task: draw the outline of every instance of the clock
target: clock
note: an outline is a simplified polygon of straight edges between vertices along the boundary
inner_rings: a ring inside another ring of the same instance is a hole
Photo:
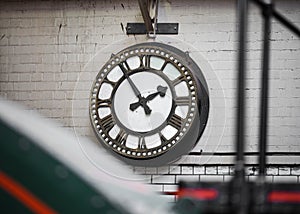
[[[138,44],[128,47],[116,54],[112,54],[110,59],[100,70],[95,79],[91,89],[89,108],[92,127],[100,143],[117,157],[129,164],[139,166],[161,166],[177,160],[183,155],[188,153],[196,144],[204,131],[208,119],[209,105],[209,98],[207,85],[204,77],[200,69],[194,61],[190,58],[189,54],[169,45],[153,42]]]

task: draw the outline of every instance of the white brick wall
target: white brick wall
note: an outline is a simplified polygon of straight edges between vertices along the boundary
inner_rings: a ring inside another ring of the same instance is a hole
[[[83,135],[95,139],[89,123],[87,102],[91,85],[96,73],[113,52],[136,42],[145,41],[145,36],[127,36],[123,28],[127,22],[141,22],[142,20],[137,1],[122,0],[108,1],[31,1],[20,0],[16,1],[0,1],[0,96],[17,101],[60,123],[66,129],[75,130],[78,135]],[[236,1],[162,0],[159,7],[159,22],[179,22],[179,36],[156,37],[158,41],[169,42],[173,45],[188,50],[203,70],[210,90],[211,112],[209,123],[201,140],[194,150],[196,152],[234,152],[235,133],[236,93],[236,72],[237,22],[235,16]],[[278,152],[300,152],[300,43],[298,38],[274,20],[272,24],[270,110],[269,151]],[[261,49],[262,45],[261,20],[260,12],[255,6],[250,5],[248,41],[247,108],[247,126],[246,147],[247,151],[256,151],[258,139],[258,100],[260,84]],[[171,168],[145,169],[139,172],[149,175],[158,174],[173,174],[161,179],[167,179],[167,185],[158,187],[166,190],[182,176],[209,180],[219,176],[218,180],[229,180],[230,167],[216,166],[206,168],[192,164],[216,163],[232,163],[232,157],[190,156],[180,162],[191,165]],[[276,1],[276,7],[295,24],[300,26],[300,2],[296,0],[284,1]],[[279,167],[267,170],[270,176],[280,176],[279,180],[291,175],[291,180],[299,179],[299,168],[292,168],[286,176]],[[298,157],[275,159],[270,160],[279,163],[299,164]],[[157,178],[148,177],[150,182],[157,183]]]

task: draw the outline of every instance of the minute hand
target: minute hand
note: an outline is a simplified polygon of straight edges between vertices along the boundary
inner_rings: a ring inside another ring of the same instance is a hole
[[[126,70],[122,64],[119,64],[119,66],[123,73],[125,77],[128,81],[130,85],[133,90],[135,95],[140,99],[141,98],[141,94],[140,92],[129,76],[130,75],[128,75]]]
[[[145,101],[145,98],[142,97],[140,92],[134,83],[131,79],[126,70],[122,64],[119,64],[119,66],[123,73],[125,77],[128,81],[130,85],[133,90],[134,94],[138,97],[139,101],[137,103],[137,108],[140,105],[144,108],[145,114],[148,115],[151,113],[151,110]]]

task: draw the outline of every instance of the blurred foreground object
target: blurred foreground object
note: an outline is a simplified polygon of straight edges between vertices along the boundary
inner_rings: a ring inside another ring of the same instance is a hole
[[[30,111],[22,110],[15,107],[15,103],[0,100],[0,133],[1,137],[0,150],[0,189],[1,213],[149,213],[149,209],[153,213],[171,213],[167,208],[168,204],[160,197],[152,192],[144,185],[137,181],[142,179],[131,174],[126,165],[122,164],[106,153],[99,152],[100,162],[104,165],[108,165],[115,171],[119,173],[120,177],[112,176],[101,170],[101,165],[96,166],[89,158],[75,138],[54,127],[50,122],[40,118]],[[89,149],[99,149],[96,145],[89,141],[83,141]]]
[[[235,179],[228,183],[222,182],[181,182],[177,194],[179,199],[174,209],[179,213],[187,213],[191,214],[198,213],[228,213],[232,214],[237,212],[234,205],[236,200],[240,200],[240,198],[236,198],[236,193],[234,193]],[[247,191],[247,205],[243,208],[247,211],[244,213],[255,214],[259,213],[262,214],[293,214],[300,213],[300,185],[295,183],[294,184],[284,183],[268,183],[253,182],[244,184]]]

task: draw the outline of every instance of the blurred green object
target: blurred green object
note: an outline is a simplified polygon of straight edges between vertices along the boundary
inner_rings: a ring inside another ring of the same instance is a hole
[[[7,124],[0,120],[0,133],[1,137],[0,150],[0,191],[1,213],[31,213],[37,211],[34,207],[43,205],[54,213],[107,213],[124,214],[129,213],[108,199],[105,194],[100,192],[88,184],[63,163],[59,161],[37,145],[34,141],[25,136]],[[9,182],[14,189],[10,189],[5,181]]]

